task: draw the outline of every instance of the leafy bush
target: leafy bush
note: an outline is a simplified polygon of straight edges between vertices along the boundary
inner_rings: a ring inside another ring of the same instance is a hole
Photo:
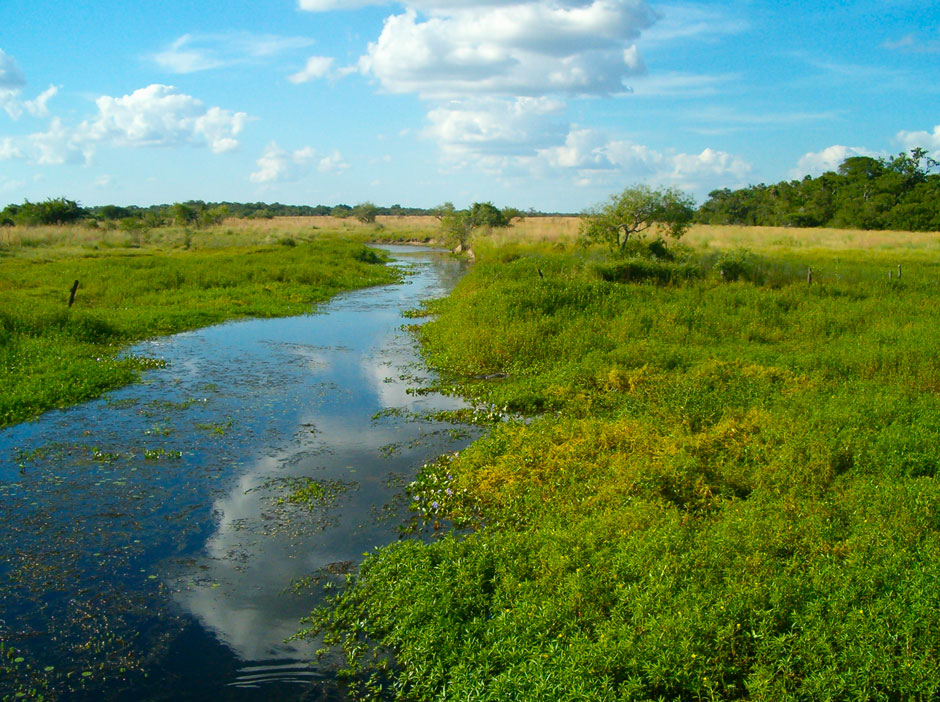
[[[737,249],[703,259],[704,266],[711,269],[716,276],[727,282],[744,281],[762,285],[765,281],[765,269],[767,262],[759,256],[745,249]]]

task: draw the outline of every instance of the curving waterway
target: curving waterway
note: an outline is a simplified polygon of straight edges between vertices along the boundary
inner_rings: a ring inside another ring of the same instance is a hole
[[[461,264],[433,252],[385,246],[410,273],[403,283],[340,295],[307,316],[236,322],[139,344],[131,352],[166,360],[166,368],[146,372],[141,383],[112,392],[100,399],[0,431],[0,642],[5,648],[0,670],[0,699],[18,694],[66,700],[328,700],[344,698],[331,655],[316,662],[317,641],[286,642],[322,596],[324,584],[340,582],[369,549],[393,541],[407,512],[403,488],[424,461],[469,442],[467,430],[415,416],[460,406],[455,399],[409,392],[427,380],[402,314],[423,300],[448,293],[461,274]]]

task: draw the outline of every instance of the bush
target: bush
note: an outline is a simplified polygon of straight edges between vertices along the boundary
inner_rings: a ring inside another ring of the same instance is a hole
[[[766,279],[765,271],[767,263],[763,258],[745,249],[737,249],[732,251],[719,254],[710,261],[705,259],[704,264],[713,271],[715,275],[728,282],[744,281],[763,285]]]
[[[700,271],[694,264],[659,261],[652,259],[640,257],[635,257],[613,262],[595,265],[595,270],[598,276],[605,281],[622,283],[648,281],[664,284],[693,279],[700,276]]]

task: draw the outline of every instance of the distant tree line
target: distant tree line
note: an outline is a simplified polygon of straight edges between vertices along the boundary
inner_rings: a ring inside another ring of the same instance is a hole
[[[695,219],[699,223],[774,226],[850,228],[857,229],[889,229],[913,231],[940,231],[940,175],[929,173],[939,165],[922,149],[913,149],[909,154],[903,153],[887,158],[858,156],[845,159],[836,172],[770,185],[760,184],[737,190],[724,189],[712,191],[707,201],[698,208]]]
[[[353,217],[364,223],[374,223],[377,216],[435,216],[441,219],[441,207],[448,207],[451,214],[462,216],[462,212],[467,212],[474,225],[502,226],[522,214],[514,208],[497,209],[490,203],[475,203],[468,211],[458,211],[450,203],[434,208],[403,207],[399,204],[380,206],[367,202],[352,206],[345,204],[329,205],[288,205],[280,203],[267,203],[207,202],[196,200],[147,207],[110,205],[82,207],[77,202],[63,198],[49,198],[42,202],[25,201],[21,204],[8,204],[0,213],[0,226],[33,226],[75,223],[81,221],[121,224],[132,229],[134,225],[152,227],[168,225],[204,226],[220,222],[227,217],[258,219],[297,216],[332,216],[342,218]],[[530,211],[531,217],[542,214]]]
[[[694,222],[710,224],[940,231],[940,175],[931,173],[939,164],[920,148],[888,158],[857,156],[845,159],[836,172],[771,185],[759,184],[736,190],[714,190],[694,214]],[[288,205],[280,203],[206,202],[199,200],[145,207],[108,205],[84,208],[65,197],[7,205],[0,213],[0,226],[66,224],[83,220],[130,230],[168,225],[205,226],[220,222],[227,217],[252,218],[303,216],[351,217],[370,224],[379,216],[436,216],[447,233],[463,243],[474,229],[505,227],[524,214],[515,208],[497,209],[491,202],[475,203],[468,209],[458,211],[451,202],[431,209],[406,207],[396,204],[386,208],[366,201],[357,205]],[[645,189],[641,199],[649,205],[651,194],[675,200],[681,192]],[[692,203],[687,197],[680,202],[683,213]],[[623,221],[619,224],[621,241],[626,241]],[[524,216],[535,217],[548,215],[530,210]],[[665,208],[665,201],[652,203]]]

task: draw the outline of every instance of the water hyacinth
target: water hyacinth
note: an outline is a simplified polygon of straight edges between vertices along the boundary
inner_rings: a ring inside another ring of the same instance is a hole
[[[459,452],[443,455],[435,461],[423,464],[416,479],[407,486],[407,491],[411,496],[410,509],[417,514],[410,528],[416,528],[433,521],[439,528],[441,519],[448,520],[458,527],[467,524],[469,517],[475,510],[470,507],[470,498],[468,489],[456,486],[455,473],[450,470],[460,456]]]

